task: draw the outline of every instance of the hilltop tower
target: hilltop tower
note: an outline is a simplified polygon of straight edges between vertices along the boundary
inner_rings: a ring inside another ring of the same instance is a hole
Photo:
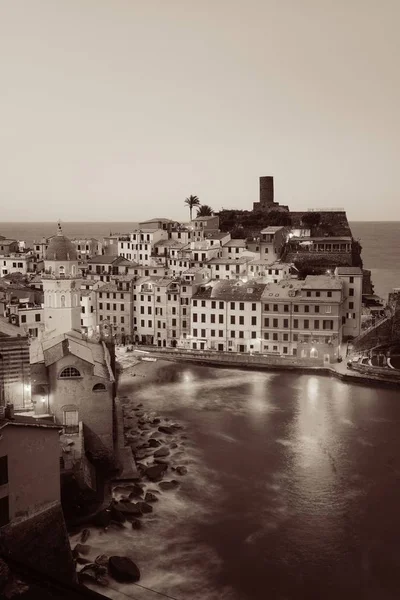
[[[51,240],[46,252],[44,261],[45,269],[43,274],[44,310],[45,338],[53,337],[72,330],[81,332],[80,282],[76,249],[69,239],[63,234],[60,222],[59,221],[57,233]]]
[[[274,200],[274,183],[273,176],[263,176],[259,178],[259,202],[253,203],[253,211],[258,211],[262,210],[263,212],[276,211],[288,211],[288,206],[281,205]]]

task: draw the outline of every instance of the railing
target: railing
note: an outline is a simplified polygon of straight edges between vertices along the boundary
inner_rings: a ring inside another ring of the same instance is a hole
[[[360,334],[353,342],[357,342],[361,340],[372,331],[382,324],[386,321],[390,320],[391,316],[384,315],[384,316],[380,318],[367,328],[363,330]]]

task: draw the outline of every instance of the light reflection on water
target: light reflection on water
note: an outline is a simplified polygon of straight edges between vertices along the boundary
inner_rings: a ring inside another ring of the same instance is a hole
[[[145,544],[166,549],[164,535],[176,540],[176,550],[162,563],[145,554],[144,562],[161,589],[179,597],[265,600],[266,587],[273,598],[372,598],[397,598],[397,574],[400,570],[400,556],[398,551],[387,556],[387,548],[394,545],[400,533],[400,468],[399,445],[400,406],[396,392],[351,386],[330,378],[282,373],[266,373],[170,365],[164,379],[161,369],[155,385],[143,383],[135,390],[135,400],[149,408],[185,423],[191,440],[186,451],[194,460],[187,486],[175,494],[175,509],[168,508],[168,529],[158,531],[148,527]],[[122,381],[123,394],[130,394],[132,383]],[[178,566],[184,558],[184,571]]]

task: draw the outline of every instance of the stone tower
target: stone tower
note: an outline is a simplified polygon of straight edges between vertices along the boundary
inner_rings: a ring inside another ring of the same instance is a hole
[[[54,337],[72,330],[81,332],[80,279],[76,249],[69,239],[63,235],[60,223],[58,223],[58,230],[56,235],[52,237],[46,252],[44,263],[45,269],[42,275],[44,296],[44,319],[45,329],[44,338]]]

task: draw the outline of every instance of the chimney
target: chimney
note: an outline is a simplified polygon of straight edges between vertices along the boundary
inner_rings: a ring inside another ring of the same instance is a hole
[[[260,178],[260,202],[261,206],[269,206],[274,204],[274,195],[273,176],[264,176]]]

